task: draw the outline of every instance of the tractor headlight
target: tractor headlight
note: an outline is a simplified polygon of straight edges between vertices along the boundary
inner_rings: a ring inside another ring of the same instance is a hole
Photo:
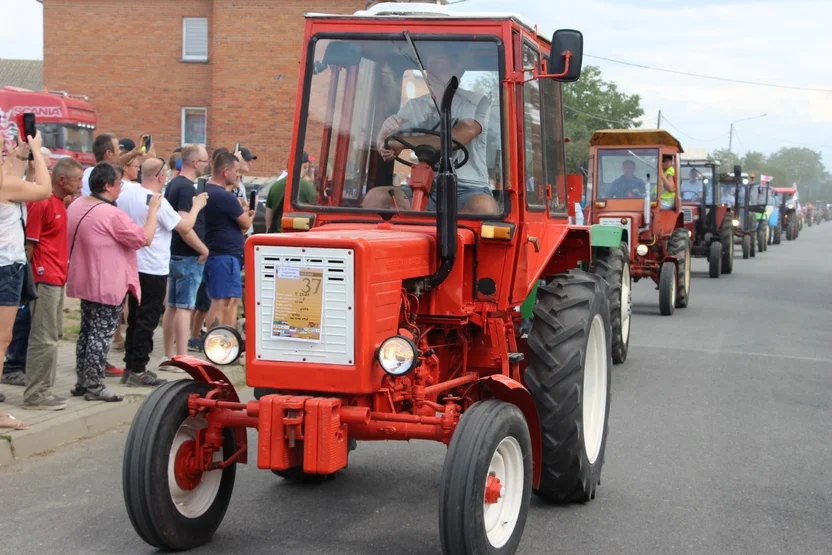
[[[787,206],[788,209],[790,210],[794,209],[795,205],[790,203]]]
[[[206,358],[215,365],[230,365],[237,361],[244,350],[244,342],[239,333],[235,328],[228,326],[220,326],[210,330],[205,337],[203,341],[203,351]]]
[[[739,227],[740,223],[739,220],[735,219],[732,220],[732,225],[735,227]]]
[[[396,335],[386,339],[381,345],[377,351],[376,356],[382,368],[389,374],[396,376],[400,376],[405,374],[415,368],[418,358],[418,353],[415,345],[413,341],[405,337]]]
[[[636,249],[636,253],[640,256],[645,256],[648,252],[648,247],[645,245],[641,244],[639,245],[638,245]]]

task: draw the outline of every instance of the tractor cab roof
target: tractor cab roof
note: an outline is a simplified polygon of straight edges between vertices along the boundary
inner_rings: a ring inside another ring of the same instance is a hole
[[[647,146],[658,145],[674,147],[680,154],[684,152],[681,143],[667,131],[658,129],[608,129],[606,130],[599,130],[594,133],[590,140],[590,146]]]
[[[796,188],[794,187],[776,187],[772,188],[776,193],[783,194],[795,194],[796,192]]]
[[[503,21],[512,21],[531,32],[536,33],[538,37],[548,43],[550,42],[552,35],[548,34],[537,25],[531,23],[518,14],[502,12],[451,12],[447,6],[429,3],[407,2],[384,2],[375,5],[368,9],[357,11],[353,14],[341,14],[309,13],[305,14],[305,18],[327,18],[338,19],[355,18],[391,20],[404,19],[482,20]]]

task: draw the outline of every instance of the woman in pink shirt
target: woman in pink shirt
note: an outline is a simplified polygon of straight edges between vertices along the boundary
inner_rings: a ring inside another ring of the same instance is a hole
[[[76,348],[76,364],[77,382],[71,393],[75,396],[83,395],[86,400],[121,401],[123,397],[116,395],[104,385],[105,369],[109,349],[128,291],[132,292],[140,301],[140,293],[136,250],[151,244],[155,231],[162,194],[151,195],[146,224],[141,228],[114,204],[122,190],[121,169],[103,161],[94,167],[89,179],[91,196],[79,198],[67,209],[70,258],[67,286],[67,296],[81,299],[81,326]]]

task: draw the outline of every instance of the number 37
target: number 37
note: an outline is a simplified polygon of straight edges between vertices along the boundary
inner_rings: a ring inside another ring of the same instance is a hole
[[[302,295],[316,294],[319,292],[322,280],[319,278],[302,278],[305,286],[301,291]],[[312,290],[314,286],[314,291]]]

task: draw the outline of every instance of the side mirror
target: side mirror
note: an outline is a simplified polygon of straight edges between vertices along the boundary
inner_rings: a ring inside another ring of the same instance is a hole
[[[579,30],[562,29],[555,32],[552,39],[550,61],[548,65],[548,76],[561,82],[573,82],[578,80],[582,71],[583,35]]]
[[[355,43],[338,41],[329,44],[326,49],[322,62],[324,66],[338,66],[342,67],[357,66],[360,62],[362,58],[362,54],[360,49]]]

